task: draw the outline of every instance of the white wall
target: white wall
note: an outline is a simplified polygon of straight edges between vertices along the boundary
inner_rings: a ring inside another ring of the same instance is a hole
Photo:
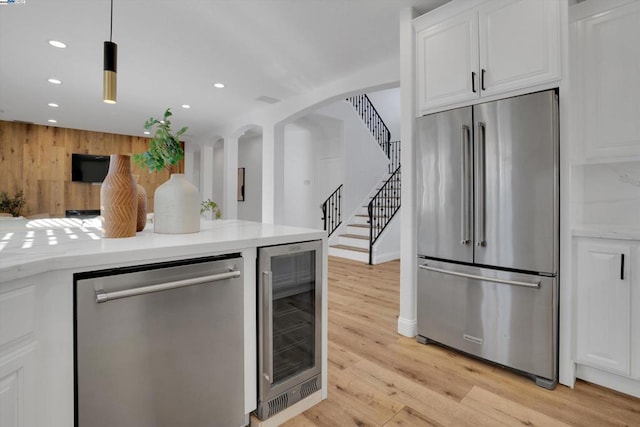
[[[224,144],[221,140],[213,144],[213,157],[211,162],[211,166],[203,166],[206,167],[212,167],[213,169],[212,195],[211,199],[218,204],[223,213],[223,219],[224,217],[223,195],[224,179]]]
[[[415,100],[416,96],[414,91],[415,69],[414,51],[415,47],[415,37],[411,21],[419,14],[413,8],[407,8],[402,11],[400,19],[400,63],[401,85],[401,148],[402,182],[401,193],[402,207],[400,212],[401,230],[400,308],[398,319],[398,333],[408,337],[414,337],[417,332],[417,308],[416,301],[417,265],[416,261],[417,249],[417,239],[415,231],[417,227],[417,221],[415,211],[415,184],[416,178],[414,161],[415,155],[414,136]]]
[[[315,228],[323,228],[320,205],[343,181],[343,126],[340,120],[312,114],[285,126],[284,137],[284,224],[288,225]]]
[[[313,133],[306,127],[295,123],[285,126],[284,169],[284,216],[283,220],[285,225],[317,228],[317,212],[313,207],[316,197],[315,166]]]
[[[341,101],[319,108],[315,113],[340,120],[344,130],[344,180],[342,213],[344,222],[359,208],[382,178],[388,171],[388,160],[384,153],[379,147],[364,123],[349,103],[345,101]]]
[[[368,93],[367,94],[371,102],[389,130],[391,134],[391,141],[400,141],[400,122],[401,118],[400,109],[400,87],[390,89]]]
[[[401,221],[401,210],[398,211],[379,237],[375,245],[373,255],[373,264],[377,264],[400,258]]]
[[[245,168],[245,201],[238,201],[238,219],[252,221],[260,222],[262,217],[262,135],[249,134],[238,139],[238,168]]]
[[[578,224],[625,228],[640,228],[640,176],[640,162],[636,161],[609,163],[575,165],[572,169],[572,181],[574,185],[571,202],[574,223]]]

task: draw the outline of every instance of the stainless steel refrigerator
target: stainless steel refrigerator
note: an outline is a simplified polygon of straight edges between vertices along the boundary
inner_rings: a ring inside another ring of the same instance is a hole
[[[559,144],[558,101],[556,91],[551,90],[476,105],[424,116],[417,120],[418,134],[416,144],[418,232],[417,332],[420,343],[435,342],[516,370],[534,377],[538,385],[552,389],[557,383],[559,227]]]

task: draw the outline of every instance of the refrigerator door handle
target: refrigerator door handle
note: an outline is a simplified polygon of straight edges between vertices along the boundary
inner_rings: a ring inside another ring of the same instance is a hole
[[[461,198],[462,213],[461,224],[461,245],[468,245],[470,242],[470,213],[471,205],[470,201],[471,195],[471,183],[472,179],[471,174],[470,160],[471,156],[471,132],[469,126],[463,124],[462,129],[461,153],[462,161],[462,172],[461,181],[462,185]]]
[[[263,358],[263,376],[269,384],[273,384],[273,299],[273,279],[271,271],[264,271],[263,273],[263,324],[265,329],[263,331],[263,343],[264,347]]]
[[[475,228],[476,232],[476,246],[486,246],[485,235],[485,177],[486,173],[485,169],[486,127],[485,123],[479,122],[477,124],[477,140],[476,163],[476,224]]]
[[[418,267],[422,269],[434,272],[456,276],[461,277],[477,280],[486,281],[503,284],[526,287],[531,288],[540,288],[540,281],[534,282],[527,282],[504,279],[495,278],[482,276],[459,272],[437,268],[428,266],[428,264],[423,264]]]

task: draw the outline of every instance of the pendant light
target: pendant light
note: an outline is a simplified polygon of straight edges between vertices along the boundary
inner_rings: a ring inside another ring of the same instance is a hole
[[[103,88],[103,100],[105,103],[116,104],[117,83],[117,44],[112,42],[113,10],[113,0],[111,0],[110,36],[109,41],[104,41],[104,55]]]

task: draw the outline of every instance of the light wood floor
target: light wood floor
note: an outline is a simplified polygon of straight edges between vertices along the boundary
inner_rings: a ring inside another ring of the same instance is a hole
[[[501,425],[534,426],[640,426],[640,400],[597,386],[579,381],[574,390],[560,385],[552,392],[536,386],[531,380],[502,369],[433,345],[419,345],[415,340],[397,335],[397,317],[399,301],[399,262],[395,261],[375,266],[329,257],[329,340],[328,399],[286,423],[286,427],[309,426],[497,426]]]

